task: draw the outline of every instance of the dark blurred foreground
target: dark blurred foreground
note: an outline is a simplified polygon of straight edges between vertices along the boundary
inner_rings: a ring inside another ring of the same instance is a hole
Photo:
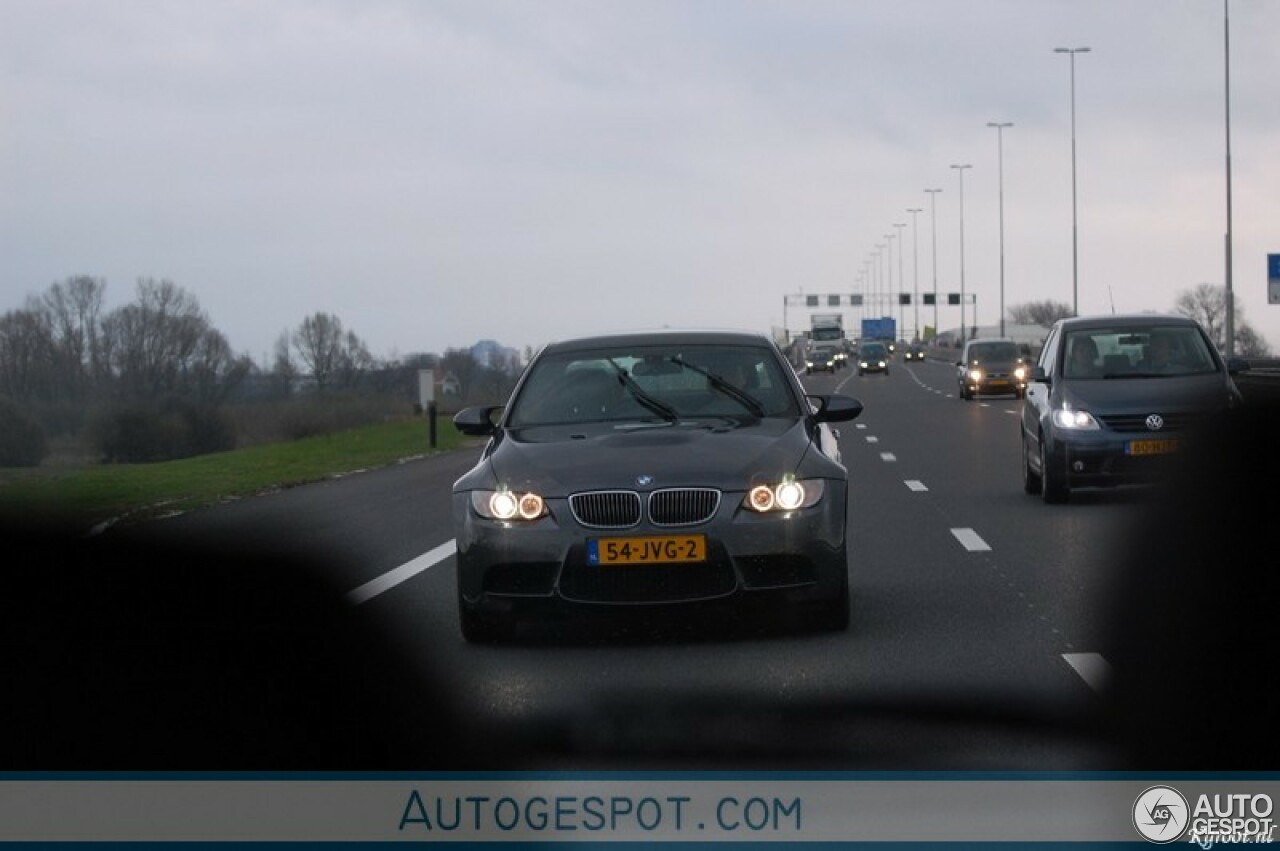
[[[752,697],[750,682],[739,695],[619,695],[615,705],[590,707],[536,731],[474,730],[460,715],[418,647],[412,663],[381,623],[345,603],[316,553],[287,558],[240,552],[223,542],[161,540],[125,531],[89,539],[30,528],[6,528],[4,591],[0,599],[0,665],[5,685],[0,704],[0,766],[7,770],[444,770],[553,767],[843,767],[851,769],[1033,768],[1017,758],[1038,742],[1061,743],[1096,756],[1080,768],[1168,770],[1275,770],[1280,762],[1273,726],[1280,713],[1277,682],[1277,593],[1280,460],[1277,407],[1254,405],[1211,425],[1167,487],[1151,494],[1149,512],[1119,557],[1111,645],[1103,652],[1116,674],[1111,696],[1087,719],[1050,707],[1018,704],[1005,695],[869,695],[857,704],[774,705]]]

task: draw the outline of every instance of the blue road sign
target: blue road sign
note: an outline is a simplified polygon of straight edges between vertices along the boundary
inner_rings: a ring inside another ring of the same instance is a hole
[[[1280,304],[1280,254],[1268,254],[1268,302],[1271,304]]]

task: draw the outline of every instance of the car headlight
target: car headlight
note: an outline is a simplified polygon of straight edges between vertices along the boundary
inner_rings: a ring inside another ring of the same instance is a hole
[[[1015,369],[1014,374],[1015,378],[1019,380],[1025,380],[1027,373],[1025,367],[1020,366]]]
[[[886,366],[885,360],[884,362],[883,360],[878,362],[878,366],[882,368]]]
[[[758,513],[793,511],[814,506],[821,498],[824,491],[824,482],[820,479],[800,481],[788,478],[776,484],[763,484],[753,487],[744,499],[744,506]]]
[[[473,491],[471,495],[472,505],[477,514],[488,519],[504,521],[533,521],[548,514],[543,498],[535,493],[516,493],[508,490],[496,491]]]
[[[859,363],[860,367],[865,368],[869,365],[867,361],[860,361]]]
[[[969,379],[973,381],[981,381],[983,377],[983,372],[979,369],[971,369],[968,374]]]
[[[1054,411],[1052,416],[1054,424],[1059,428],[1075,430],[1099,430],[1100,426],[1094,417],[1086,411],[1064,409]]]

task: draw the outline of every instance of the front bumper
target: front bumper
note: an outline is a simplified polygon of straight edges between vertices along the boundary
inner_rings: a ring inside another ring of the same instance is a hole
[[[1069,488],[1088,487],[1112,487],[1126,485],[1149,484],[1159,481],[1177,461],[1184,450],[1187,437],[1186,433],[1171,433],[1158,436],[1140,433],[1121,433],[1106,431],[1073,433],[1065,436],[1062,430],[1057,430],[1044,460]],[[1134,452],[1137,441],[1177,441],[1179,450],[1148,453]]]
[[[743,492],[724,492],[717,514],[706,523],[690,527],[658,527],[645,522],[625,530],[597,530],[578,525],[564,498],[546,500],[551,515],[533,523],[507,524],[481,518],[471,509],[469,493],[454,493],[454,513],[457,536],[457,576],[461,606],[478,613],[516,614],[581,606],[602,609],[705,602],[770,592],[796,603],[833,600],[846,593],[848,569],[845,543],[846,489],[843,482],[829,482],[822,499],[811,508],[785,514],[757,514],[742,507]],[[600,566],[587,563],[587,542],[591,538],[699,534],[707,536],[707,560],[699,563]]]
[[[986,377],[977,381],[970,378],[965,379],[965,387],[971,395],[1016,395],[1020,396],[1025,392],[1028,382],[1022,379],[1018,379],[1012,376],[1006,377]]]

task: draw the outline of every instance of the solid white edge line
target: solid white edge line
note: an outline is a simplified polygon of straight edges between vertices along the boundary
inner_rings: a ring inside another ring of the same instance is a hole
[[[1095,692],[1106,692],[1112,678],[1112,669],[1109,662],[1099,653],[1068,653],[1061,656]]]
[[[991,547],[971,528],[954,528],[950,530],[960,543],[970,552],[985,551],[990,551]]]
[[[424,571],[456,553],[456,540],[450,540],[398,567],[346,593],[346,601],[352,605],[359,605],[391,589]]]

